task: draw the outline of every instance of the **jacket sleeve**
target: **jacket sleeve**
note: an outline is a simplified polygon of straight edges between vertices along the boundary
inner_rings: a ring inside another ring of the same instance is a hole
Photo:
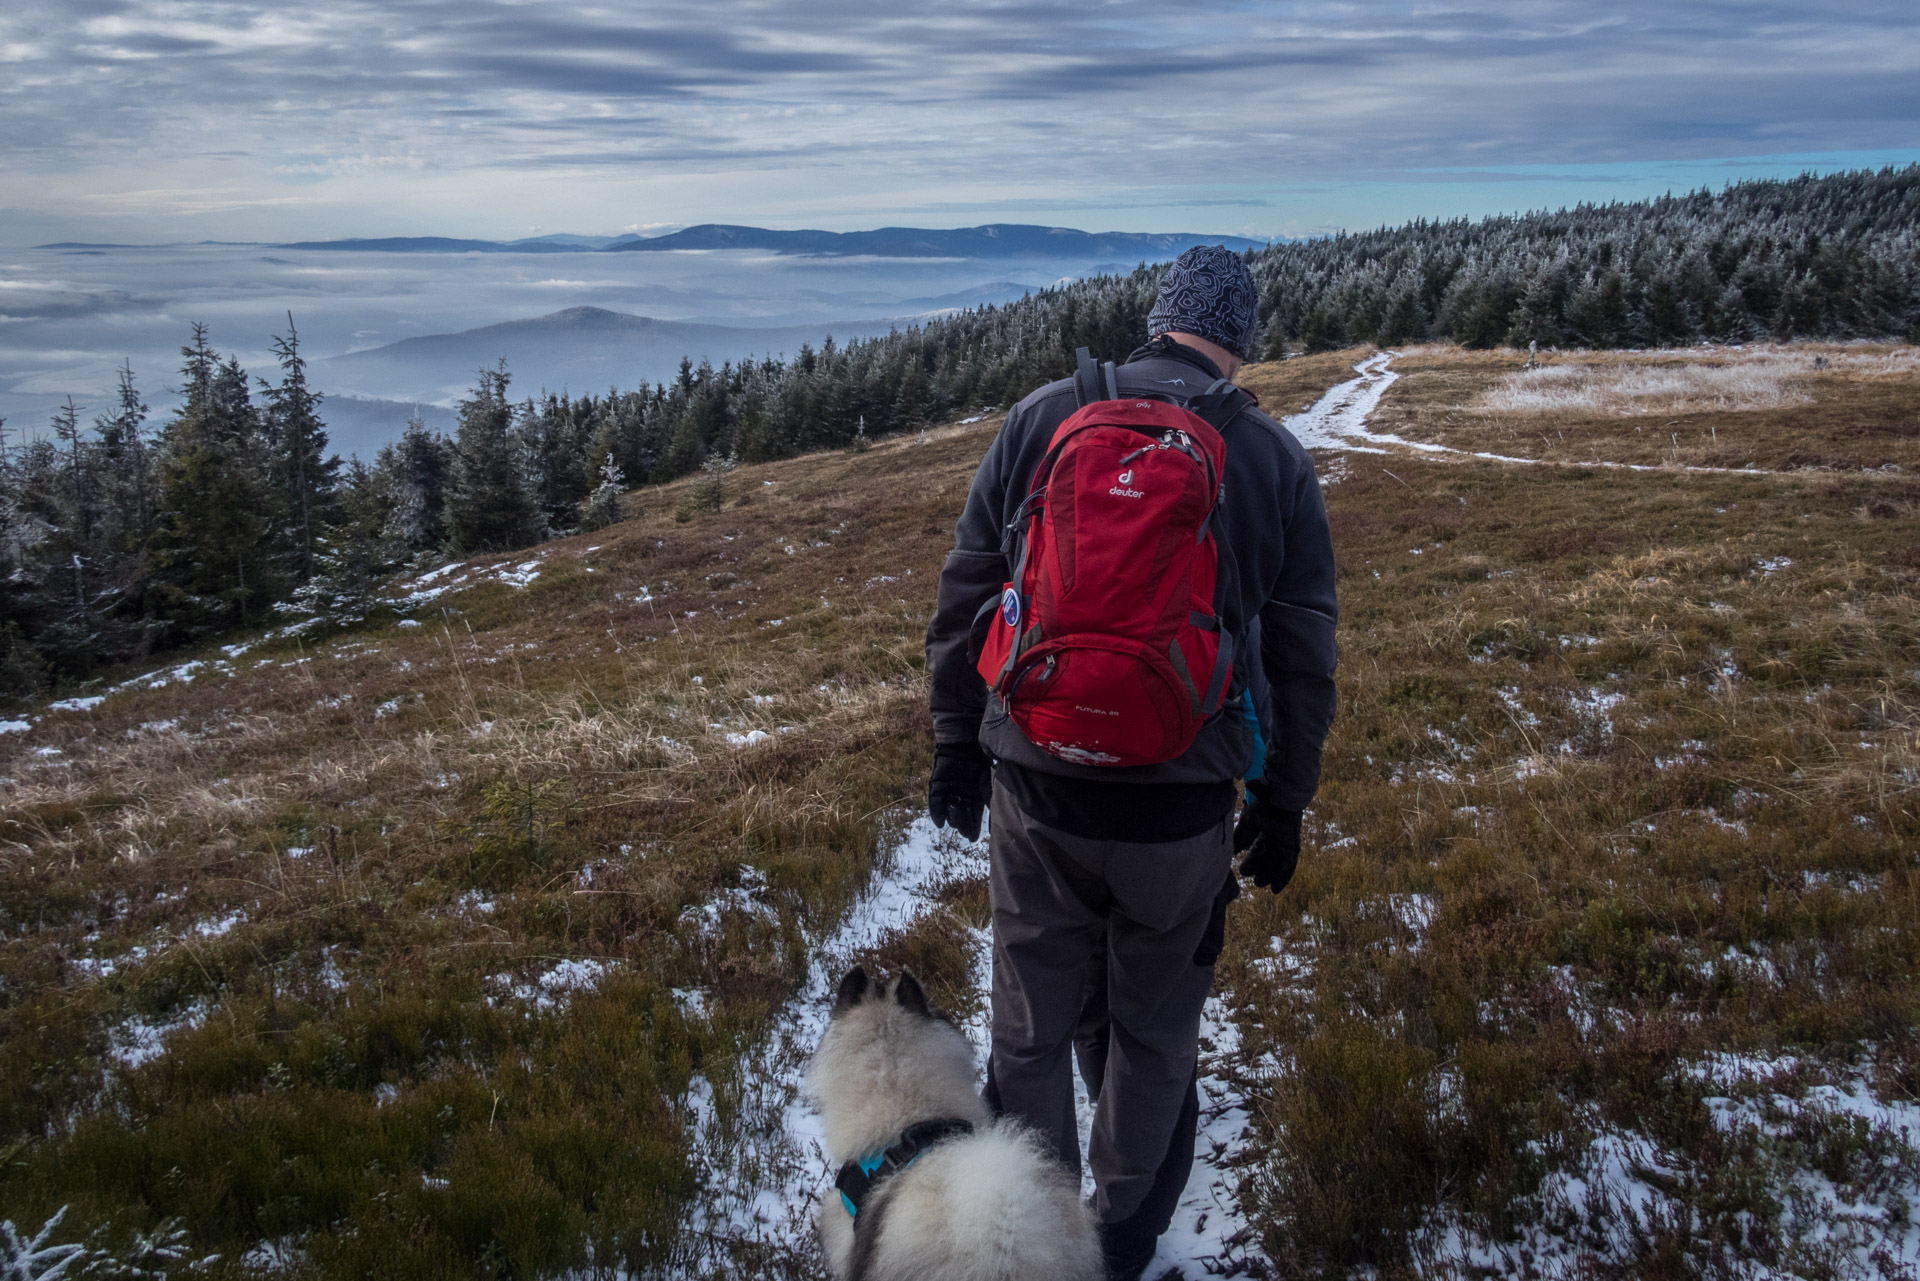
[[[1319,785],[1323,749],[1335,712],[1336,625],[1335,562],[1325,505],[1310,460],[1304,460],[1282,502],[1291,515],[1284,523],[1284,558],[1269,600],[1260,612],[1262,661],[1270,689],[1273,730],[1261,790],[1282,810],[1303,810],[1309,806]]]
[[[977,738],[987,699],[987,685],[968,658],[973,621],[986,602],[1000,594],[1009,572],[1000,544],[1009,430],[1004,426],[977,468],[955,535],[955,546],[946,559],[940,576],[936,609],[928,629],[925,654],[931,685],[930,704],[934,722],[936,743],[971,742]]]

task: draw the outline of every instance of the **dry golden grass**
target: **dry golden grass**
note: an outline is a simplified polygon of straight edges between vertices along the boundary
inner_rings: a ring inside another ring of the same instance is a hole
[[[804,971],[804,935],[830,924],[864,883],[890,812],[921,794],[928,751],[921,638],[956,507],[993,424],[733,473],[725,506],[676,518],[687,483],[633,496],[634,519],[480,566],[539,566],[523,589],[487,581],[417,607],[418,627],[387,623],[332,637],[257,643],[156,688],[129,688],[84,711],[39,710],[32,731],[0,740],[1,1111],[10,1154],[0,1174],[0,1217],[35,1223],[68,1202],[76,1234],[103,1222],[127,1231],[178,1215],[196,1248],[225,1255],[209,1275],[241,1275],[248,1248],[282,1240],[319,1275],[530,1275],[583,1264],[704,1268],[710,1249],[676,1232],[693,1189],[681,1112],[695,1070],[718,1079]]]
[[[1403,377],[1374,418],[1375,427],[1419,442],[1556,463],[1598,462],[1767,470],[1920,471],[1920,358],[1910,346],[1853,344],[1672,351],[1548,353],[1534,371],[1525,369],[1526,354],[1509,351],[1469,352],[1443,346],[1410,349],[1393,366]]]
[[[1681,462],[1808,468],[1764,476],[1517,466],[1452,455],[1349,456],[1327,496],[1341,562],[1342,703],[1299,877],[1286,894],[1236,904],[1223,978],[1239,1009],[1265,1157],[1248,1172],[1269,1255],[1280,1275],[1462,1276],[1492,1274],[1626,1276],[1902,1275],[1901,1221],[1918,1139],[1819,1103],[1821,1088],[1873,1089],[1881,1111],[1915,1104],[1920,947],[1920,479],[1880,465],[1910,466],[1920,385],[1909,351],[1865,371],[1842,362],[1805,376],[1810,404],[1719,416],[1721,453],[1700,442]],[[1431,349],[1406,354],[1374,424],[1411,439],[1520,455],[1513,415],[1479,408],[1525,356]],[[1528,430],[1565,422],[1568,443],[1531,451],[1548,459],[1640,461],[1632,422],[1582,411],[1525,417]],[[1890,1215],[1892,1250],[1872,1264],[1858,1219],[1812,1205],[1815,1185]],[[1658,1155],[1609,1183],[1602,1156],[1624,1150]],[[1617,353],[1589,362],[1613,377],[1637,366]],[[1644,1194],[1642,1210],[1577,1191]]]

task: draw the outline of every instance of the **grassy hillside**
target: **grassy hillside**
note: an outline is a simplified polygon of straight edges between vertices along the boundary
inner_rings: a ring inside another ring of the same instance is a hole
[[[1265,1247],[1283,1275],[1314,1275],[1327,1266],[1485,1265],[1496,1276],[1912,1275],[1920,1256],[1913,1214],[1919,1109],[1920,825],[1920,380],[1911,348],[1579,357],[1578,378],[1665,380],[1662,396],[1515,406],[1516,392],[1578,380],[1550,370],[1525,375],[1518,355],[1410,351],[1373,422],[1410,440],[1565,463],[1530,467],[1451,454],[1347,455],[1327,467],[1343,600],[1340,714],[1300,876],[1285,896],[1241,903],[1225,978],[1242,1010],[1245,1065],[1271,1155],[1253,1169]],[[1746,409],[1711,402],[1705,391],[1730,363],[1781,391]],[[1592,467],[1582,462],[1666,462],[1677,441],[1678,464],[1790,470],[1756,475]]]
[[[349,633],[217,650],[0,729],[0,1214],[29,1231],[70,1205],[55,1235],[119,1257],[208,1261],[197,1276],[251,1276],[818,1275],[816,1262],[700,1215],[717,1166],[752,1175],[760,1132],[754,1050],[806,974],[809,947],[846,911],[915,811],[930,758],[920,642],[954,517],[994,420],[732,472],[716,511],[686,482],[637,494],[614,528],[422,577],[395,620]],[[1912,1210],[1920,1129],[1920,615],[1920,378],[1909,348],[1584,356],[1532,375],[1512,352],[1407,351],[1372,425],[1433,449],[1322,455],[1343,577],[1341,711],[1296,885],[1235,905],[1220,988],[1240,1027],[1230,1066],[1256,1129],[1240,1167],[1249,1228],[1231,1266],[1253,1273],[1415,1275],[1902,1275],[1920,1251]],[[875,949],[930,975],[940,1000],[971,1009],[981,884],[961,879],[937,891],[944,906]],[[1295,412],[1350,375],[1357,350],[1254,367],[1244,378],[1272,409]]]

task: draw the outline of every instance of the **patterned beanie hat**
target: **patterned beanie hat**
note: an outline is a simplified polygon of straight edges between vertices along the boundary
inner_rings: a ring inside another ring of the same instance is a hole
[[[1167,270],[1148,320],[1149,338],[1170,331],[1190,333],[1214,343],[1249,361],[1253,358],[1258,332],[1257,288],[1240,255],[1218,245],[1193,247],[1181,254]]]

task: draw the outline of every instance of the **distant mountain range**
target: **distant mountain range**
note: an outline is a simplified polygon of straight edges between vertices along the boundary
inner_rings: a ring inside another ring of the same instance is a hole
[[[1243,237],[1182,233],[1091,233],[1068,228],[1015,224],[998,224],[946,230],[902,227],[850,232],[811,230],[782,231],[747,226],[704,224],[661,236],[598,237],[557,234],[506,241],[427,236],[341,239],[273,244],[260,247],[299,250],[442,254],[465,253],[561,253],[751,250],[794,256],[915,258],[1042,259],[1138,263],[1169,260],[1193,245],[1220,244],[1239,252],[1268,243]],[[35,248],[84,252],[159,246],[61,242]]]
[[[505,242],[439,237],[413,237],[367,238],[284,243],[271,246],[278,249],[411,253],[576,253],[599,251],[638,238],[633,236],[597,238],[563,235],[553,235]]]
[[[748,249],[795,255],[905,257],[1122,259],[1157,261],[1171,258],[1195,244],[1221,244],[1236,250],[1262,247],[1265,242],[1239,237],[1194,234],[1090,233],[1068,228],[1013,224],[998,224],[948,230],[896,227],[841,233],[814,230],[778,231],[751,227],[708,224],[653,238],[625,240],[607,246],[607,252],[654,252],[680,250]]]

